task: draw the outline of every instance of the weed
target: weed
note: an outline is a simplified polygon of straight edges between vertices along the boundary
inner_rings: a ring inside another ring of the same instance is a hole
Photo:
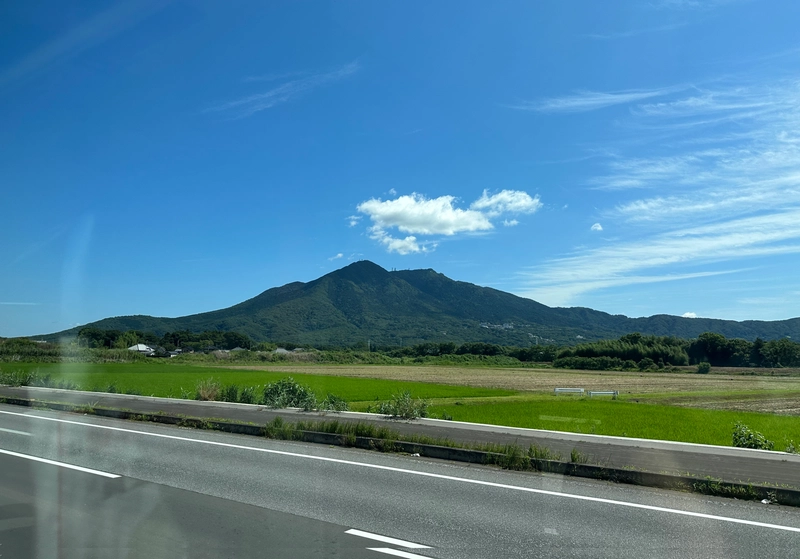
[[[37,376],[36,372],[32,371],[20,371],[4,372],[0,371],[0,385],[17,386],[27,386],[33,384]]]
[[[587,462],[588,460],[587,456],[580,452],[576,448],[572,448],[570,455],[570,462],[576,464],[582,464]]]
[[[692,484],[693,490],[699,493],[710,495],[740,499],[745,500],[758,500],[758,495],[754,489],[750,484],[744,486],[728,484],[719,479],[707,477],[702,481],[696,482]]]
[[[268,438],[284,440],[296,440],[302,437],[303,431],[299,429],[297,424],[285,422],[282,418],[278,416],[265,425],[264,432],[266,437]]]
[[[272,408],[279,408],[296,407],[301,408],[306,411],[316,409],[317,405],[315,393],[308,387],[300,384],[290,377],[266,385],[263,392],[263,404]]]
[[[737,421],[734,426],[733,435],[733,447],[756,449],[769,450],[774,450],[774,443],[766,438],[763,434],[753,431],[747,426]]]
[[[546,447],[541,447],[532,443],[529,448],[528,453],[529,458],[537,460],[550,460],[559,461],[562,459],[562,455],[560,453],[552,451]]]
[[[113,382],[108,385],[104,391],[104,392],[113,394],[118,393],[117,385]]]
[[[218,395],[219,400],[225,402],[239,402],[239,395],[240,391],[238,385],[234,384],[230,384],[232,385],[227,385],[221,388]]]
[[[329,392],[325,399],[320,402],[318,409],[325,411],[334,411],[336,412],[347,411],[349,408],[347,401],[340,397],[330,393]]]
[[[498,461],[498,465],[505,469],[514,470],[525,470],[530,469],[531,465],[529,456],[525,453],[521,447],[515,444],[509,444],[504,447],[502,454]]]
[[[393,396],[389,402],[383,402],[378,406],[377,413],[386,415],[392,418],[409,420],[423,417],[427,417],[429,402],[420,398],[414,399],[408,390],[401,393]]]
[[[182,387],[180,387],[180,398],[183,399],[194,399],[192,394],[187,390],[186,390]]]
[[[220,391],[220,384],[212,378],[207,378],[209,379],[201,380],[197,385],[195,399],[203,401],[216,401]]]

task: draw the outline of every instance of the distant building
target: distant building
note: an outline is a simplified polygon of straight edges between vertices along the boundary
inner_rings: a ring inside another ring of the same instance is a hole
[[[135,344],[137,345],[130,346],[127,350],[135,351],[148,356],[153,355],[156,351],[152,348],[144,344]]]

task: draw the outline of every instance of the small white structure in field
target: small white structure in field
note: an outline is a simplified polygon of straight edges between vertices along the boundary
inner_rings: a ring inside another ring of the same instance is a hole
[[[147,355],[154,353],[154,349],[144,344],[135,344],[137,345],[130,346],[127,350],[138,352]]]

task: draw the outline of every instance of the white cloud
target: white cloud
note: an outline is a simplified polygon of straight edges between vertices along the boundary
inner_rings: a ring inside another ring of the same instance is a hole
[[[603,228],[601,224],[600,223],[596,223],[591,226],[591,231],[603,231]]]
[[[585,112],[617,105],[632,103],[655,97],[666,95],[674,91],[674,89],[655,89],[653,90],[632,90],[613,92],[579,91],[574,94],[560,97],[548,98],[536,101],[526,102],[509,107],[515,109],[551,113]]]
[[[402,239],[392,237],[380,228],[372,227],[370,237],[384,245],[388,252],[396,252],[401,255],[406,255],[414,253],[427,252],[435,248],[435,244],[431,247],[420,245],[417,241],[416,237],[410,235]]]
[[[337,253],[337,254],[333,256],[328,258],[329,262],[330,261],[336,260],[344,257],[343,253]]]
[[[488,215],[493,217],[505,213],[524,213],[528,214],[536,212],[542,205],[538,196],[532,197],[523,191],[503,190],[497,194],[489,195],[487,190],[484,190],[482,196],[477,200],[471,204],[470,208],[476,210],[482,210]]]
[[[391,196],[393,196],[397,195],[397,191],[393,188],[390,188],[388,192]]]
[[[363,216],[353,215],[347,217],[349,227],[353,227],[359,223]]]
[[[369,216],[378,228],[385,229],[395,227],[403,233],[432,235],[437,234],[450,236],[462,232],[486,231],[493,227],[487,216],[482,212],[470,209],[466,210],[453,207],[454,196],[443,196],[429,200],[416,192],[390,200],[371,199],[358,205],[356,210]]]
[[[316,88],[339,81],[356,73],[360,67],[358,62],[352,62],[332,71],[314,74],[286,82],[265,92],[247,96],[209,108],[204,112],[222,112],[232,114],[234,118],[244,118],[258,112],[286,102]]]
[[[368,216],[373,224],[369,229],[371,238],[380,242],[391,252],[406,254],[431,251],[437,246],[433,240],[418,241],[417,235],[436,235],[451,236],[462,233],[479,233],[494,229],[493,219],[505,214],[532,214],[542,206],[538,196],[532,197],[523,191],[504,190],[490,196],[487,190],[468,209],[456,208],[457,198],[448,195],[430,199],[418,193],[400,196],[391,200],[371,199],[357,205],[357,211]],[[392,228],[409,235],[404,238],[395,238],[388,233]],[[505,219],[502,224],[508,227],[519,224],[515,219]],[[351,217],[350,226],[355,224]]]
[[[697,314],[693,312],[686,312],[681,315],[681,316],[685,318],[697,318]]]

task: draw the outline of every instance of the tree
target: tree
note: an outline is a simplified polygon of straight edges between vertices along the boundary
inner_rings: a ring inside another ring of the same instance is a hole
[[[697,373],[702,374],[707,374],[711,371],[711,366],[709,362],[704,361],[704,362],[699,363],[697,367]]]

